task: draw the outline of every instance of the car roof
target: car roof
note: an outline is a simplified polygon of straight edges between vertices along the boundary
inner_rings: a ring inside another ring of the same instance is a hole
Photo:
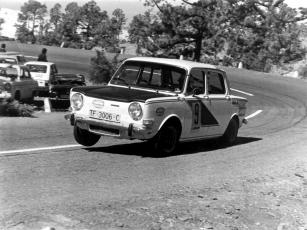
[[[35,61],[30,61],[23,64],[26,65],[28,64],[33,65],[43,65],[50,66],[54,64],[53,62],[49,62]]]
[[[28,69],[28,67],[23,65],[14,64],[4,63],[0,63],[0,68],[17,68]]]
[[[153,62],[153,63],[164,64],[180,67],[187,68],[185,69],[197,68],[201,68],[218,69],[216,66],[209,64],[185,60],[175,59],[162,58],[150,57],[132,57],[134,58],[129,58],[124,61],[126,61],[130,60],[131,61]]]

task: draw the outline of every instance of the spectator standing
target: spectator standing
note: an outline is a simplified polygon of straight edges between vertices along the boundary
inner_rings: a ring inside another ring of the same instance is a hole
[[[48,62],[47,57],[47,49],[45,48],[43,48],[41,54],[39,54],[37,61]]]
[[[6,52],[6,44],[2,43],[4,44],[1,44],[0,52]]]

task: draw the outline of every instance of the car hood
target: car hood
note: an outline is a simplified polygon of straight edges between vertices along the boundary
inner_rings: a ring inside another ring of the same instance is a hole
[[[85,85],[85,82],[81,79],[77,77],[72,78],[72,77],[69,78],[57,77],[56,76],[55,80],[58,84],[62,84],[63,86],[63,84],[68,85],[66,84],[71,85]]]
[[[155,92],[151,92],[143,90],[130,88],[126,88],[110,86],[87,86],[85,87],[79,87],[73,88],[74,93],[75,92],[79,92],[87,96],[101,99],[117,101],[124,102],[130,102],[135,101],[144,102],[149,99],[151,98],[166,97],[170,97],[170,95],[162,94],[164,93]]]
[[[12,82],[11,78],[2,76],[0,76],[0,83],[2,84],[3,83]]]

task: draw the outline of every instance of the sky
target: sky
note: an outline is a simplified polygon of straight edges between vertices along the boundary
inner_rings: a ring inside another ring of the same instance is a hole
[[[126,16],[128,23],[136,14],[143,13],[146,9],[143,4],[145,0],[95,0],[101,9],[107,11],[110,16],[114,9],[119,8],[123,9]],[[17,10],[20,10],[21,6],[29,0],[0,0],[0,17],[4,18],[6,22],[2,26],[2,30],[0,33],[0,35],[5,35],[10,37],[14,37],[15,29],[14,25],[17,20]],[[77,2],[81,6],[91,0],[36,0],[46,5],[49,11],[56,3],[60,3],[62,5],[62,9],[65,9],[66,5],[71,2]],[[292,8],[305,7],[307,8],[307,0],[285,0],[285,3],[292,7]],[[178,2],[181,0],[170,0],[169,1]],[[196,1],[192,0],[190,1]]]
[[[133,3],[131,4],[135,6],[135,5],[140,6],[144,0],[96,0],[96,1],[103,9],[103,6],[113,5],[117,5],[118,8],[122,4],[127,5],[127,3]],[[0,8],[8,8],[16,10],[19,10],[21,5],[25,2],[27,2],[27,0],[0,0]],[[82,5],[83,4],[89,1],[90,0],[37,0],[40,2],[46,4],[48,8],[58,2],[59,3],[63,5],[61,6],[66,6],[66,4],[73,1],[77,2]],[[285,0],[285,1],[289,6],[297,8],[298,7],[307,7],[307,1],[305,0]]]

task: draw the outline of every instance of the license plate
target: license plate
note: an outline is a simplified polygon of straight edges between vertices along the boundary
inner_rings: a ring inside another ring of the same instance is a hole
[[[94,110],[90,110],[90,117],[93,118],[106,121],[120,123],[120,115],[112,113],[105,112],[101,111]]]

